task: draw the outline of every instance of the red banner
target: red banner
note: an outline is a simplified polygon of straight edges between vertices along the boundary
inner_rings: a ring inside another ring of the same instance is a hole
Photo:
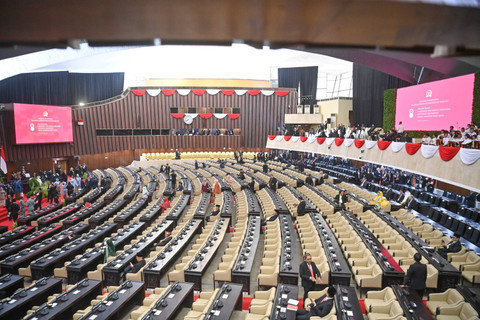
[[[209,113],[205,114],[199,114],[200,117],[204,119],[208,119],[212,117],[213,115],[212,113]]]
[[[305,142],[308,138],[309,137],[303,136],[300,137],[301,142]]]
[[[168,96],[172,96],[175,92],[177,90],[173,89],[163,89],[161,90],[164,95]]]
[[[414,154],[420,149],[421,145],[421,144],[410,143],[406,143],[405,146],[406,151],[409,155],[413,155]]]
[[[344,141],[344,139],[336,138],[335,137],[335,142],[336,146],[340,146]]]
[[[380,150],[384,150],[393,142],[391,141],[377,141],[377,145]]]
[[[184,113],[171,113],[171,115],[175,118],[179,119],[184,117]]]
[[[323,138],[317,137],[317,141],[319,144],[323,144],[325,142],[326,138]]]
[[[269,140],[273,140],[277,137],[274,135],[270,135],[268,136]]]
[[[358,148],[360,148],[365,144],[365,140],[359,140],[355,139],[354,144],[355,142],[355,146]]]
[[[233,90],[222,89],[221,92],[226,95],[228,96],[232,95],[235,91]]]
[[[228,114],[228,117],[233,120],[237,119],[240,115],[241,114]]]
[[[288,95],[289,93],[289,91],[282,91],[276,90],[275,92],[277,95],[278,96],[282,97]]]
[[[441,159],[445,161],[449,161],[459,152],[460,148],[456,147],[451,147],[439,146],[439,152]]]
[[[284,139],[285,141],[289,141],[290,140],[292,136],[284,136]]]
[[[131,92],[135,94],[137,96],[143,96],[146,92],[146,90],[144,89],[132,89]]]
[[[251,95],[255,96],[259,94],[260,94],[261,91],[259,90],[248,90],[248,93]]]
[[[192,92],[196,95],[202,96],[201,95],[205,94],[206,90],[207,89],[192,89]]]

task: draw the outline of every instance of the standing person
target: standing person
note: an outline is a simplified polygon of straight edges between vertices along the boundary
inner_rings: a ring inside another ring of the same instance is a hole
[[[195,170],[198,170],[199,168],[198,162],[199,161],[195,160]]]
[[[28,212],[29,215],[33,213],[34,209],[34,206],[36,197],[34,196],[33,196],[29,198],[25,204],[27,208]]]
[[[75,187],[73,186],[72,181],[76,181],[72,179],[67,185],[68,196],[71,196],[74,192]],[[104,181],[106,180],[101,180]]]
[[[255,181],[253,177],[252,177],[250,182],[248,184],[248,188],[253,192],[255,192]]]
[[[0,185],[0,207],[5,206],[6,204],[6,192],[3,185]]]
[[[177,174],[176,176],[175,171],[172,171],[171,176],[170,174],[172,185],[173,188],[176,184],[176,180]],[[168,171],[170,172],[170,168]]]
[[[8,193],[7,198],[5,202],[5,208],[6,208],[8,213],[10,213],[11,209],[11,206],[13,202],[13,198],[11,194],[9,194]]]
[[[210,186],[208,181],[205,177],[202,182],[202,193],[209,193],[210,191]]]
[[[23,216],[25,215],[26,207],[26,205],[24,201],[22,200],[24,199],[20,199],[19,203],[18,203],[20,210],[20,215]]]
[[[310,174],[308,174],[305,180],[305,183],[309,185],[313,185],[313,180]]]
[[[64,181],[62,181],[61,186],[62,195],[65,200],[67,196],[67,183]]]
[[[20,206],[15,202],[17,201],[12,201],[12,203],[10,207],[10,215],[12,220],[16,223],[20,209]]]
[[[304,289],[304,293],[303,297],[304,303],[308,296],[308,292],[314,289],[316,282],[317,278],[320,278],[320,272],[314,262],[312,262],[312,257],[310,253],[305,253],[304,257],[304,261],[300,265],[299,271],[301,279],[301,284]]]
[[[34,210],[37,210],[42,208],[42,205],[43,193],[41,189],[40,188],[35,198],[35,201]]]
[[[404,285],[407,285],[411,289],[416,291],[419,295],[422,300],[423,298],[423,294],[426,287],[427,269],[427,265],[420,263],[422,257],[420,253],[416,252],[414,256],[415,263],[410,266],[407,272],[407,274],[404,280]]]

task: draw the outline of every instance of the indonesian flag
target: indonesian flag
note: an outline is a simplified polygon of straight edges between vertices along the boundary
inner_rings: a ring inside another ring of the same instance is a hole
[[[6,158],[4,153],[3,144],[0,148],[0,170],[2,170],[6,175],[7,173],[7,169]]]

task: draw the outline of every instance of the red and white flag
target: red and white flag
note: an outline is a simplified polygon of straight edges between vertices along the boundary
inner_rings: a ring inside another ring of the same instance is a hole
[[[0,149],[0,170],[2,170],[6,175],[7,173],[7,169],[6,158],[4,153],[3,144]]]

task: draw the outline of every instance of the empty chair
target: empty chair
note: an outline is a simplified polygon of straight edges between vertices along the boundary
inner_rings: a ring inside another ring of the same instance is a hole
[[[434,314],[438,313],[437,312],[437,308],[443,306],[449,306],[456,305],[464,301],[463,296],[455,289],[451,288],[442,293],[433,293],[428,296],[428,300],[426,304],[427,308]]]
[[[367,316],[369,320],[389,319],[393,319],[395,318],[403,315],[403,310],[399,303],[396,301],[391,301],[390,303],[382,305],[372,305],[369,307]]]
[[[368,291],[366,297],[364,301],[366,310],[367,309],[368,311],[370,307],[372,305],[383,305],[388,304],[392,301],[397,300],[395,295],[391,287],[387,287],[382,290],[378,291]]]
[[[439,309],[436,318],[438,320],[474,320],[479,319],[478,314],[472,306],[469,303],[463,302],[456,305],[447,306],[443,307],[439,307]]]
[[[464,254],[452,256],[450,263],[455,267],[460,270],[461,268],[459,267],[467,265],[474,264],[480,261],[480,257],[476,254],[472,252],[465,252]]]
[[[462,278],[465,279],[474,285],[480,283],[480,261],[473,264],[465,265],[466,266],[461,266]]]

